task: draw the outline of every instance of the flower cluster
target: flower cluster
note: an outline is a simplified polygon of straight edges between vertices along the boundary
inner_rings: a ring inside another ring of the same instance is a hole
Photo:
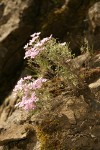
[[[50,40],[52,36],[45,38],[44,37],[41,41],[39,38],[40,32],[36,33],[35,32],[32,36],[31,34],[32,39],[28,42],[30,43],[27,43],[24,47],[25,51],[26,50],[24,59],[30,57],[31,59],[36,57],[34,56],[37,56],[39,52],[40,53],[43,49],[44,51],[44,47],[46,43]]]
[[[36,79],[38,80],[34,80],[33,81],[32,76],[26,76],[28,77],[21,78],[18,82],[13,91],[14,91],[15,96],[18,94],[20,94],[20,96],[22,100],[22,101],[15,105],[16,106],[24,108],[26,110],[30,110],[35,109],[36,105],[37,100],[38,102],[38,97],[36,95],[36,90],[41,88],[41,87],[44,81],[45,83],[46,81],[46,79],[42,78],[43,77]]]
[[[25,55],[24,59],[26,59],[27,58],[29,69],[34,72],[34,76],[43,76],[40,78],[39,78],[36,80],[33,79],[32,76],[28,76],[20,79],[15,87],[14,91],[15,95],[19,94],[18,95],[21,99],[21,100],[16,106],[23,108],[26,110],[30,110],[35,109],[38,104],[39,96],[39,90],[42,86],[43,83],[46,82],[46,79],[42,78],[44,76],[47,78],[52,80],[52,79],[56,77],[62,80],[64,80],[64,82],[69,83],[69,81],[70,79],[73,85],[77,84],[76,83],[76,78],[73,74],[72,72],[72,68],[69,67],[69,61],[70,61],[72,57],[71,52],[69,49],[68,44],[65,43],[67,42],[62,43],[58,42],[51,36],[41,39],[40,38],[40,32],[39,32],[31,35],[31,39],[24,47],[25,51]],[[58,85],[57,86],[60,84],[58,83],[57,82]],[[34,59],[35,57],[35,61]]]
[[[38,80],[34,80],[33,81],[32,76],[29,76],[22,78],[18,81],[16,86],[15,87],[13,91],[14,91],[14,94],[16,97],[17,93],[20,97],[22,101],[21,101],[17,104],[15,105],[17,106],[25,109],[26,110],[31,110],[35,108],[36,107],[36,103],[38,100],[38,98],[36,94],[36,90],[40,89],[44,81],[45,83],[46,81],[46,79],[42,78],[43,77],[36,79]],[[32,39],[24,46],[25,51],[26,50],[24,59],[26,58],[30,58],[32,59],[36,57],[34,56],[37,56],[40,51],[44,50],[45,44],[50,40],[52,36],[45,38],[44,37],[41,41],[39,37],[40,33],[40,32],[36,33],[35,33],[31,35]]]

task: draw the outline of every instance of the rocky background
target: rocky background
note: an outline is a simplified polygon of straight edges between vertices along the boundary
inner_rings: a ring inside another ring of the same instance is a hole
[[[1,0],[0,3],[0,105],[0,150],[68,150],[99,150],[100,148],[100,1],[98,0],[30,0]],[[62,96],[60,95],[51,101],[51,106],[49,110],[42,110],[41,115],[39,114],[30,118],[27,113],[14,108],[16,101],[13,96],[12,90],[18,79],[24,70],[25,64],[23,60],[24,52],[23,47],[28,40],[31,33],[41,31],[41,37],[45,37],[51,34],[61,42],[70,42],[69,44],[73,54],[75,54],[76,57],[72,60],[72,64],[76,64],[77,68],[81,72],[85,74],[85,79],[86,85],[81,91],[79,95],[75,94],[74,95],[70,94],[66,96]],[[86,49],[84,47],[84,54],[81,54],[80,48],[84,43],[85,37],[89,44],[90,53],[85,53]],[[91,100],[91,103],[86,102]]]

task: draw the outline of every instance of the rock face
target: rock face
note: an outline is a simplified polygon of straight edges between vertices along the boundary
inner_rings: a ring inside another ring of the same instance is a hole
[[[23,63],[24,50],[23,49],[24,44],[25,44],[29,37],[34,31],[35,18],[37,14],[38,5],[37,8],[34,0],[24,0],[26,1],[20,0],[16,1],[10,0],[11,1],[3,0],[1,1],[0,2],[0,44],[0,78],[2,78],[2,80],[0,80],[0,86],[1,84],[0,91],[0,102],[1,104],[5,96],[7,96],[9,91],[10,91],[13,86],[17,76],[20,74],[20,70]]]
[[[0,103],[3,103],[0,107],[0,150],[66,150],[70,150],[74,149],[81,150],[89,150],[91,149],[96,150],[100,150],[100,56],[99,52],[100,48],[100,4],[99,0],[55,0],[8,0],[1,0],[0,3],[0,80]],[[83,43],[85,36],[88,39],[90,47],[94,47],[95,52],[92,56],[88,53],[77,57],[73,60],[72,59],[72,64],[75,64],[76,69],[80,70],[80,74],[84,77],[87,84],[83,87],[78,89],[80,93],[68,93],[64,95],[60,94],[52,99],[47,103],[43,102],[45,107],[41,111],[30,117],[28,113],[20,110],[14,107],[18,99],[15,99],[13,95],[12,90],[15,84],[23,69],[23,60],[24,52],[23,47],[26,43],[29,38],[30,34],[39,31],[41,31],[41,36],[47,36],[51,34],[57,38],[61,41],[65,41],[70,42],[70,46],[74,54],[74,51],[78,56],[80,53],[80,47]]]
[[[4,98],[10,90],[13,85],[13,81],[9,83],[13,78],[14,80],[13,76],[20,74],[20,69],[23,63],[23,58],[24,52],[23,47],[29,38],[30,34],[37,31],[41,31],[43,37],[51,34],[55,37],[62,41],[65,41],[70,42],[70,46],[72,50],[77,55],[81,54],[79,48],[83,43],[85,35],[89,41],[91,47],[95,46],[94,47],[94,50],[99,50],[100,46],[99,43],[99,34],[100,36],[99,28],[100,24],[99,19],[100,14],[99,9],[100,2],[98,2],[99,0],[93,1],[95,0],[79,0],[81,1],[73,0],[62,0],[64,1],[57,0],[55,1],[51,0],[47,0],[46,2],[43,0],[39,1],[35,0],[14,0],[16,1],[11,0],[7,1],[8,0],[1,0],[0,3],[0,76],[2,79],[2,81],[0,81],[0,85],[2,85],[2,88],[0,88],[0,101],[3,101]],[[6,93],[5,91],[6,88]]]
[[[100,50],[100,2],[98,2],[94,4],[89,10],[88,14],[90,23],[89,24],[89,36],[88,34],[89,38],[89,42],[92,44],[90,45],[94,47],[94,51],[95,49]]]
[[[18,149],[25,150],[49,150],[56,149],[54,150],[79,149],[83,150],[88,149],[86,150],[92,149],[99,150],[100,148],[100,133],[99,135],[100,127],[100,103],[98,103],[91,93],[92,92],[85,87],[85,90],[82,92],[77,96],[70,94],[57,96],[51,100],[48,99],[48,103],[44,103],[44,105],[40,112],[37,113],[33,115],[29,116],[28,113],[17,109],[15,109],[14,104],[15,104],[17,99],[14,99],[13,94],[7,98],[1,110],[0,109],[1,114],[0,121],[0,150],[20,150]],[[88,104],[90,98],[92,103],[93,101],[93,105]]]
[[[100,95],[99,89],[100,87],[100,83],[99,79],[100,69],[98,65],[100,62],[98,54],[90,58],[89,54],[87,54],[76,57],[72,64],[75,62],[79,64],[80,62],[80,69],[87,63],[87,58],[89,61],[88,66],[84,68],[82,72],[80,70],[80,74],[85,73],[85,79],[89,85],[82,83],[82,86],[80,82],[79,88],[75,91],[69,91],[65,91],[66,94],[60,92],[57,96],[52,97],[52,99],[44,100],[42,105],[42,109],[41,109],[36,113],[32,115],[29,115],[28,112],[15,108],[15,104],[19,100],[14,97],[13,91],[9,97],[5,99],[5,101],[0,108],[0,150],[20,150],[18,149],[25,150],[54,150],[52,149],[59,150],[64,150],[68,149],[70,150],[74,149],[85,150],[91,150],[89,149],[99,150],[100,148]],[[98,63],[95,63],[97,59]],[[77,70],[77,64],[76,67]],[[78,68],[79,70],[79,65]]]

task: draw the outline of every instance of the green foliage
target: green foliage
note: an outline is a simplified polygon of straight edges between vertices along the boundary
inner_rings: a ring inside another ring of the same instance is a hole
[[[82,54],[88,52],[90,52],[90,50],[88,42],[86,38],[84,38],[84,43],[81,47],[81,49],[80,49]]]
[[[66,83],[71,85],[72,83],[72,86],[76,86],[77,84],[77,76],[76,76],[72,66],[69,65],[71,65],[70,62],[72,57],[71,52],[69,48],[68,44],[64,43],[60,43],[55,40],[57,39],[51,38],[46,44],[44,47],[44,50],[39,53],[35,58],[33,61],[33,59],[29,59],[28,62],[28,64],[33,71],[36,78],[37,77],[42,76],[48,79],[59,78],[60,78],[60,80]]]

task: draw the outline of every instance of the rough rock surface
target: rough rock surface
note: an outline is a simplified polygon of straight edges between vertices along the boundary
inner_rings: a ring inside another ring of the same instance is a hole
[[[15,108],[14,105],[16,104],[17,100],[12,93],[5,101],[0,109],[0,150],[20,150],[18,149],[25,150],[23,149],[30,150],[68,150],[66,149],[73,150],[71,149],[88,150],[92,149],[95,150],[99,150],[100,148],[100,97],[96,95],[99,90],[96,89],[100,87],[100,83],[98,82],[92,83],[100,77],[100,76],[94,76],[92,77],[93,72],[92,74],[91,67],[88,71],[86,67],[85,67],[86,79],[92,78],[90,81],[89,80],[89,88],[86,83],[84,88],[80,84],[79,93],[74,92],[64,91],[68,94],[60,94],[52,99],[48,99],[48,102],[44,100],[43,104],[43,108],[38,112],[32,115],[29,115],[28,112]],[[98,55],[88,60],[95,64],[95,59]],[[82,55],[82,60],[87,61],[87,55]],[[79,64],[79,57],[76,57],[73,61]],[[96,63],[94,72],[97,73],[98,65],[96,68]],[[82,64],[80,61],[81,68],[82,68]],[[98,73],[100,75],[100,69]],[[94,88],[93,90],[93,86],[95,86]],[[83,65],[84,66],[85,61]]]
[[[100,51],[100,2],[98,2],[94,4],[89,10],[88,14],[90,23],[89,24],[89,32],[88,36],[89,38],[88,39],[91,44],[91,46],[93,46],[95,51],[95,49],[96,49]]]
[[[0,80],[0,102],[4,102],[0,107],[0,150],[70,150],[74,149],[79,150],[100,150],[100,56],[99,52],[100,48],[100,8],[99,10],[100,4],[99,0],[62,0],[64,1],[59,0],[53,1],[55,0],[40,0],[42,1],[34,0],[1,0],[0,3]],[[87,84],[83,87],[79,89],[79,94],[75,93],[68,93],[64,95],[59,94],[54,98],[47,102],[43,102],[45,107],[41,111],[30,117],[28,113],[18,109],[14,107],[18,99],[15,99],[12,92],[11,93],[8,92],[12,89],[22,70],[23,58],[24,52],[23,47],[29,38],[30,34],[37,31],[42,31],[42,36],[46,36],[50,34],[62,41],[70,41],[70,45],[73,51],[79,54],[79,49],[82,43],[83,43],[83,39],[86,35],[89,41],[90,47],[94,46],[94,51],[98,50],[98,52],[91,54],[87,53],[82,55],[75,58],[72,62],[75,66],[77,70],[80,70],[80,75],[82,75],[85,80]],[[9,97],[5,98],[8,94],[9,93]]]
[[[46,36],[51,34],[55,37],[62,41],[65,41],[70,42],[70,46],[73,52],[74,54],[74,52],[79,55],[80,51],[79,49],[82,44],[83,44],[84,38],[86,35],[88,39],[91,46],[92,48],[94,45],[94,50],[99,50],[100,47],[99,42],[100,37],[99,39],[100,32],[99,27],[100,27],[99,23],[99,18],[100,14],[99,10],[100,4],[99,0],[82,0],[78,1],[76,0],[62,0],[64,1],[56,0],[57,1],[51,0],[47,0],[45,3],[45,0],[40,0],[42,1],[36,0],[8,0],[1,0],[0,3],[0,78],[2,78],[2,81],[0,81],[0,86],[1,84],[2,88],[0,88],[0,103],[2,102],[5,96],[6,96],[13,86],[15,81],[13,77],[18,76],[19,73],[20,75],[20,69],[23,63],[23,58],[24,52],[23,47],[29,38],[29,35],[33,33],[33,32],[40,31],[42,32],[42,36]]]
[[[1,0],[0,3],[0,46],[0,78],[2,78],[2,80],[0,80],[0,102],[1,104],[4,98],[4,97],[8,95],[8,93],[11,89],[15,83],[16,77],[19,73],[20,75],[20,71],[23,61],[24,52],[23,47],[29,37],[34,31],[35,18],[37,14],[37,10],[38,6],[36,8],[35,5],[35,1],[33,0],[20,0],[16,1],[10,0],[11,1],[5,0]]]

